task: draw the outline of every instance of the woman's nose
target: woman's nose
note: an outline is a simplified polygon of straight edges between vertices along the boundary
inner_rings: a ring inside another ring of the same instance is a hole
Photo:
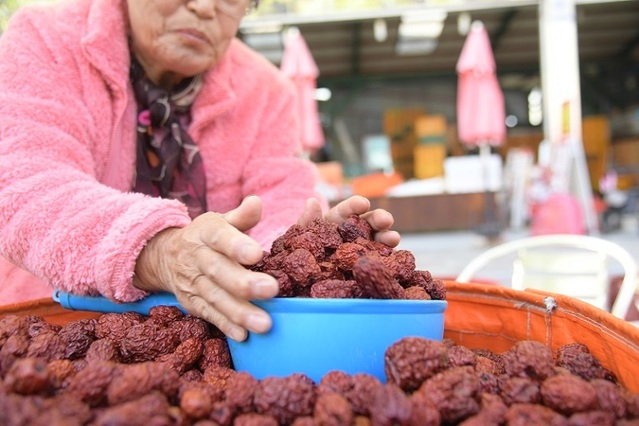
[[[205,19],[214,17],[216,12],[215,10],[216,6],[216,1],[220,0],[187,0],[187,8],[191,11],[195,13],[201,18]]]

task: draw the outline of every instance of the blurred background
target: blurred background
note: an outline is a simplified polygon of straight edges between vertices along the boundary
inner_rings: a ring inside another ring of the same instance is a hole
[[[374,204],[393,211],[400,232],[472,231],[494,240],[508,230],[537,232],[606,233],[627,229],[636,234],[639,162],[639,1],[549,0],[261,0],[258,9],[247,14],[237,35],[297,81],[301,97],[300,112],[305,128],[301,138],[306,156],[317,163],[323,180],[318,189],[334,202],[354,193],[370,197]],[[473,125],[460,122],[460,72],[458,67],[464,45],[478,24],[484,30],[499,91],[478,102],[477,116],[483,121],[498,119],[497,136],[463,140],[460,135]],[[563,211],[574,207],[574,214],[552,224],[536,222],[537,214],[557,195],[566,196],[551,207]],[[8,19],[19,6],[48,0],[0,0],[0,31],[5,28]]]

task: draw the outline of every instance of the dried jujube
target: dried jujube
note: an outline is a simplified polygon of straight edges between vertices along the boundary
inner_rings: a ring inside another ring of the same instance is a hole
[[[316,396],[316,391],[314,382],[306,376],[298,372],[287,377],[267,377],[261,380],[254,394],[254,405],[257,412],[261,414],[265,414],[273,416],[282,424],[287,424],[292,422],[296,417],[308,415],[312,414]]]
[[[441,342],[418,337],[404,337],[388,347],[384,355],[385,383],[367,373],[350,374],[338,370],[327,372],[317,384],[303,374],[259,379],[234,370],[227,341],[219,329],[174,307],[156,306],[145,316],[136,313],[104,314],[95,319],[73,321],[62,327],[35,316],[7,316],[0,320],[0,425],[128,425],[233,426],[272,425],[315,426],[338,425],[355,426],[408,425],[413,426],[506,424],[510,426],[535,424],[576,426],[594,424],[622,426],[639,422],[639,396],[620,385],[613,373],[600,363],[582,343],[572,343],[552,351],[540,342],[528,340],[515,342],[511,349],[501,353],[459,345],[449,338]],[[426,271],[415,270],[414,257],[407,251],[395,250],[373,240],[374,233],[366,221],[355,215],[339,226],[317,218],[306,226],[296,225],[290,228],[252,269],[274,275],[280,286],[280,297],[446,299],[446,285]]]
[[[321,219],[315,219],[305,226],[297,224],[292,226],[272,244],[270,252],[264,252],[263,259],[248,269],[269,274],[277,279],[280,290],[278,297],[347,298],[403,299],[424,300],[444,300],[446,295],[444,283],[440,280],[434,280],[428,271],[416,271],[414,254],[406,250],[396,250],[374,240],[374,231],[368,223],[357,215],[351,215],[343,223],[336,225]],[[354,287],[352,281],[358,283]]]
[[[448,351],[446,347],[443,343],[433,340],[415,337],[406,337],[391,345],[385,352],[385,370],[386,376],[390,382],[394,383],[407,392],[411,392],[415,390],[426,380],[433,376],[440,371],[447,369],[450,364]]]

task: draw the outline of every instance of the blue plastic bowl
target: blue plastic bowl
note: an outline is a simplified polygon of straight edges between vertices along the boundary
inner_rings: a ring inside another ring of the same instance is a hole
[[[325,374],[334,370],[340,370],[349,374],[366,373],[374,375],[382,382],[387,382],[384,370],[384,355],[387,348],[403,337],[416,336],[442,341],[444,329],[444,313],[448,302],[436,300],[327,299],[295,298],[276,298],[266,301],[253,302],[271,314],[273,322],[273,328],[266,334],[250,334],[246,341],[240,343],[229,338],[229,346],[235,370],[247,372],[259,379],[272,376],[285,377],[295,373],[303,373],[318,383]]]

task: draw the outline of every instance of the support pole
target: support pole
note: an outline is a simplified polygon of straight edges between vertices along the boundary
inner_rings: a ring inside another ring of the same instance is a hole
[[[576,197],[581,207],[584,221],[583,225],[589,234],[598,234],[599,232],[583,145],[579,64],[575,0],[541,0],[539,4],[539,12],[541,75],[544,116],[544,139],[550,142],[552,181],[552,191],[562,193],[568,193]]]

